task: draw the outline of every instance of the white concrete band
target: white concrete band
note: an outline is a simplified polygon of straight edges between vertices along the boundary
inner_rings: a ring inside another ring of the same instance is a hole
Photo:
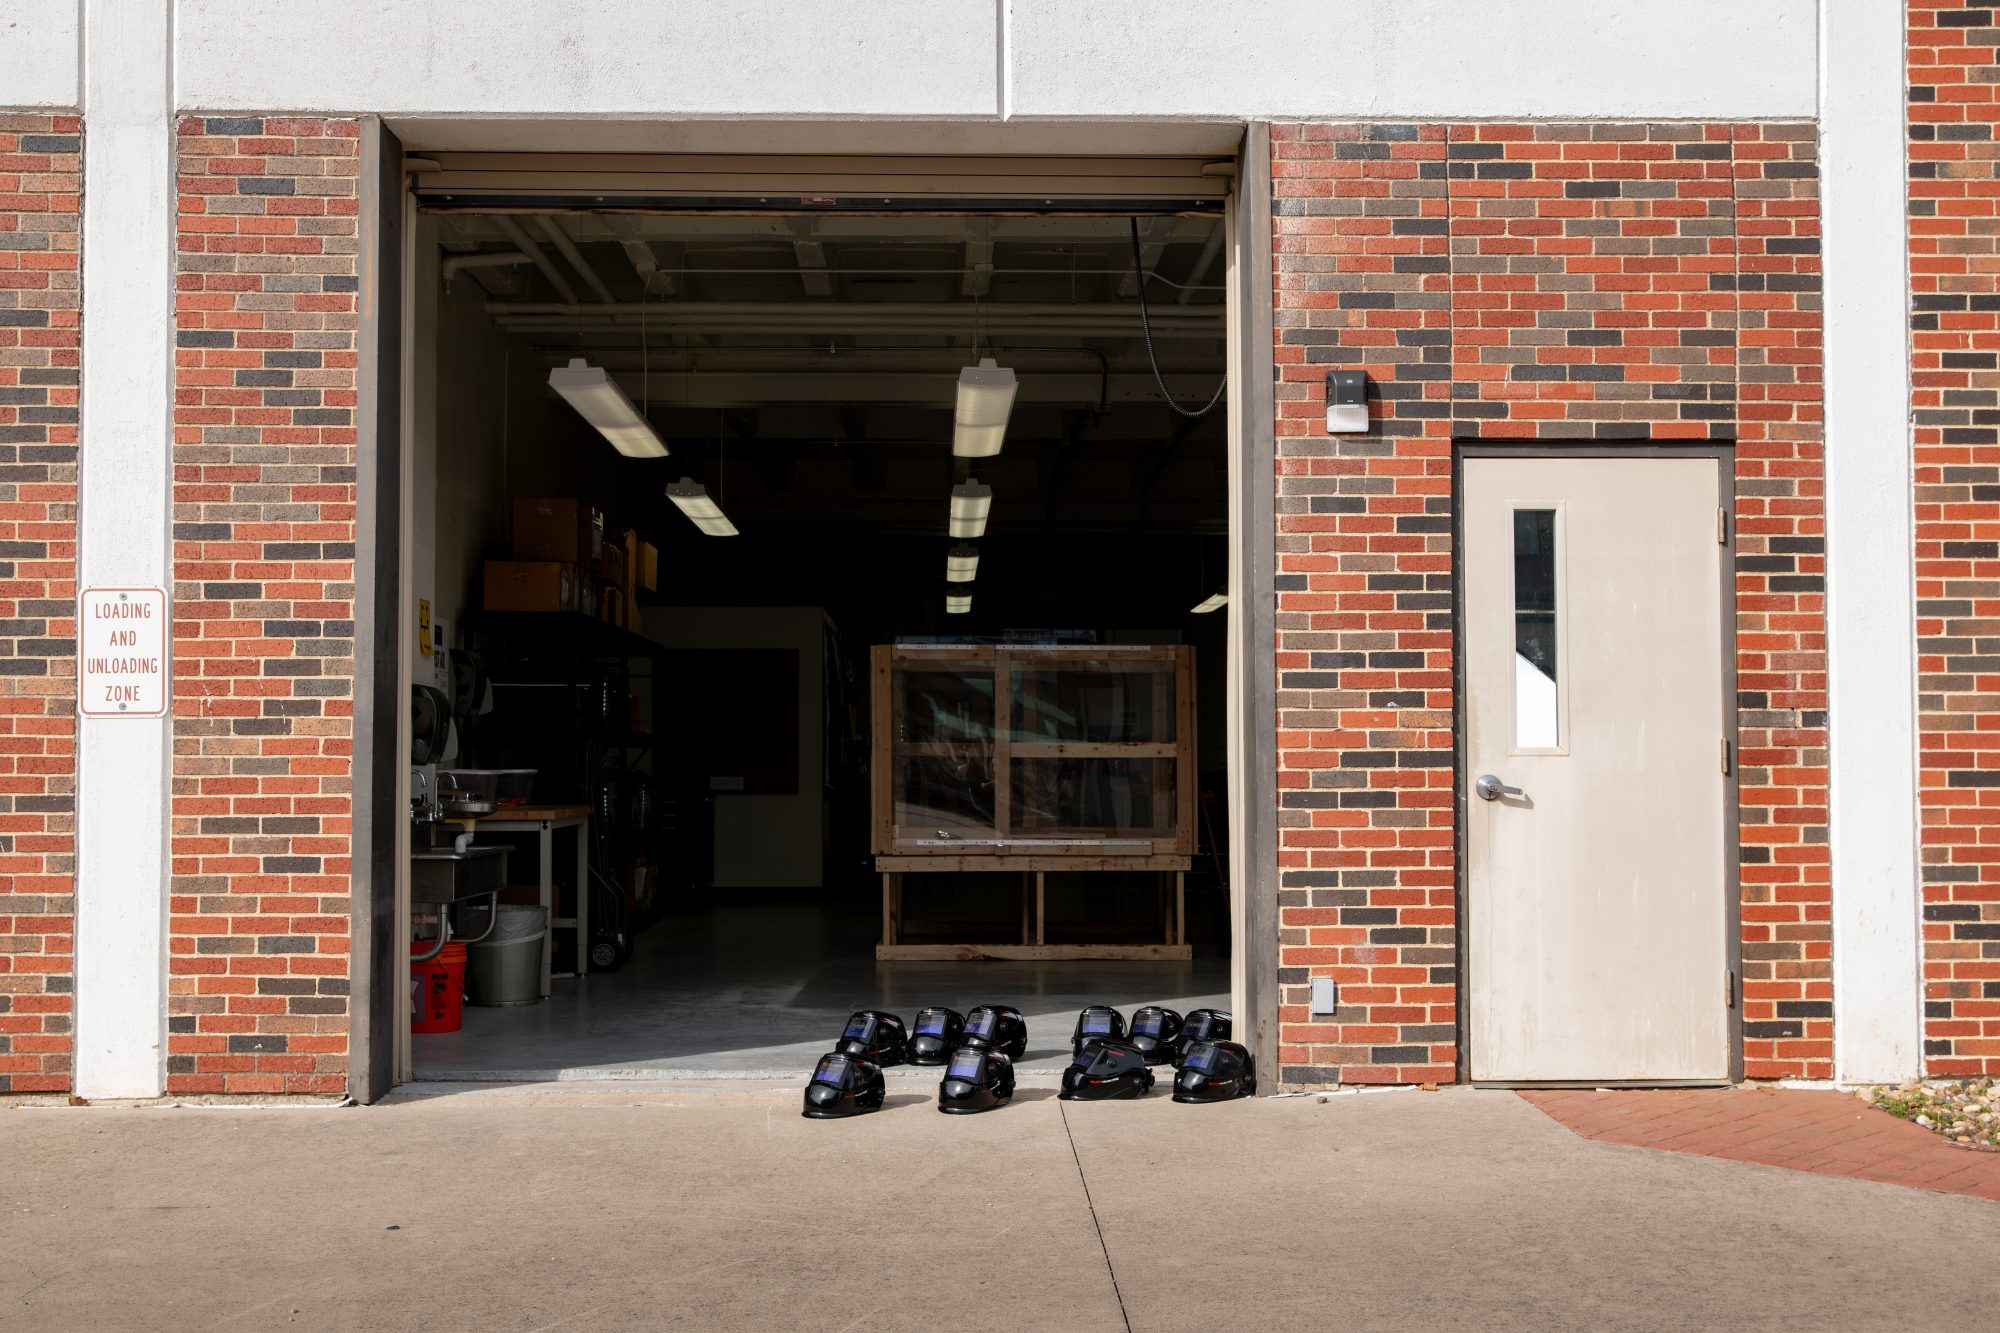
[[[1814,113],[1814,0],[1680,0],[1672,4],[1639,0],[1521,0],[1469,4],[1461,0],[1345,0],[1338,4],[1275,0],[1163,0],[1121,5],[1092,0],[1012,0],[1012,114],[1016,117],[1229,117],[1283,120],[1410,118],[1808,118]]]
[[[171,587],[169,567],[171,381],[175,326],[173,44],[170,0],[86,0],[84,7],[85,205],[82,222],[83,293],[80,482],[80,586]],[[167,719],[80,719],[78,742],[75,1091],[91,1098],[155,1096],[165,1087],[167,804]]]
[[[1821,165],[1825,294],[1825,384],[1835,1076],[1845,1082],[1900,1080],[1920,1073],[1922,1020],[1917,833],[1913,536],[1905,153],[1904,11],[1902,0],[1824,0],[1822,11]]]
[[[0,108],[12,110],[72,110],[78,105],[80,71],[79,6],[76,0],[7,0],[0,4]]]
[[[1345,119],[1379,117],[1811,118],[1815,108],[1815,0],[1509,0],[1502,5],[1450,0],[1158,0],[1124,5],[1092,0],[778,0],[662,6],[654,0],[591,0],[558,6],[535,0],[179,0],[181,105],[211,111],[375,112],[388,117],[790,118],[1029,119],[1044,118]],[[339,34],[340,59],[328,58],[328,35]]]

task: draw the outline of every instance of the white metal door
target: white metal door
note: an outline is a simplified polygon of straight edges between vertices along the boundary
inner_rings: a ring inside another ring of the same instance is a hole
[[[1722,1082],[1730,1072],[1725,828],[1728,793],[1721,601],[1723,538],[1718,462],[1712,457],[1470,457],[1463,463],[1463,527],[1468,1039],[1471,1077],[1500,1082]]]

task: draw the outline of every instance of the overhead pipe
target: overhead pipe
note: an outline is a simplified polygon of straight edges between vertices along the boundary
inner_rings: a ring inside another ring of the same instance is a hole
[[[548,258],[542,250],[509,215],[496,214],[491,216],[497,228],[510,239],[521,252],[525,253],[566,302],[575,303],[578,299],[575,289]]]
[[[1181,285],[1177,298],[1178,304],[1187,305],[1202,284],[1219,253],[1223,243],[1225,230],[1224,226],[1218,225],[1211,230],[1199,253],[1185,285]]]
[[[441,279],[448,289],[457,275],[467,270],[516,265],[532,262],[531,256],[517,250],[479,253],[454,254],[446,257],[441,264]]]
[[[542,229],[559,252],[584,280],[601,302],[610,303],[615,301],[613,295],[562,228],[558,220],[550,215],[539,218]]]

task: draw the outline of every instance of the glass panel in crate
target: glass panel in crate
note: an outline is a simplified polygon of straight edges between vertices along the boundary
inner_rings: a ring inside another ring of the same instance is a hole
[[[991,665],[970,661],[962,664],[925,664],[916,667],[900,666],[895,669],[895,739],[898,744],[948,741],[991,741],[995,730],[994,675]]]
[[[1173,835],[1176,815],[1175,760],[1156,758],[1025,758],[1016,754],[1012,761],[1010,832],[1017,836],[1068,837],[1164,837]]]
[[[1021,741],[1168,742],[1176,738],[1175,662],[1171,661],[1121,661],[1078,658],[1015,664],[1011,674],[1012,706],[1012,739]]]
[[[969,661],[896,668],[893,685],[893,778],[896,822],[910,836],[919,838],[939,833],[994,835],[994,675],[990,664]]]

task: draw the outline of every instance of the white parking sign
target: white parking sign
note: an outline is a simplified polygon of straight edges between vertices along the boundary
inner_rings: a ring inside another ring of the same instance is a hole
[[[165,592],[156,588],[83,589],[78,600],[79,713],[86,717],[160,717],[167,711],[167,650],[169,627]]]

